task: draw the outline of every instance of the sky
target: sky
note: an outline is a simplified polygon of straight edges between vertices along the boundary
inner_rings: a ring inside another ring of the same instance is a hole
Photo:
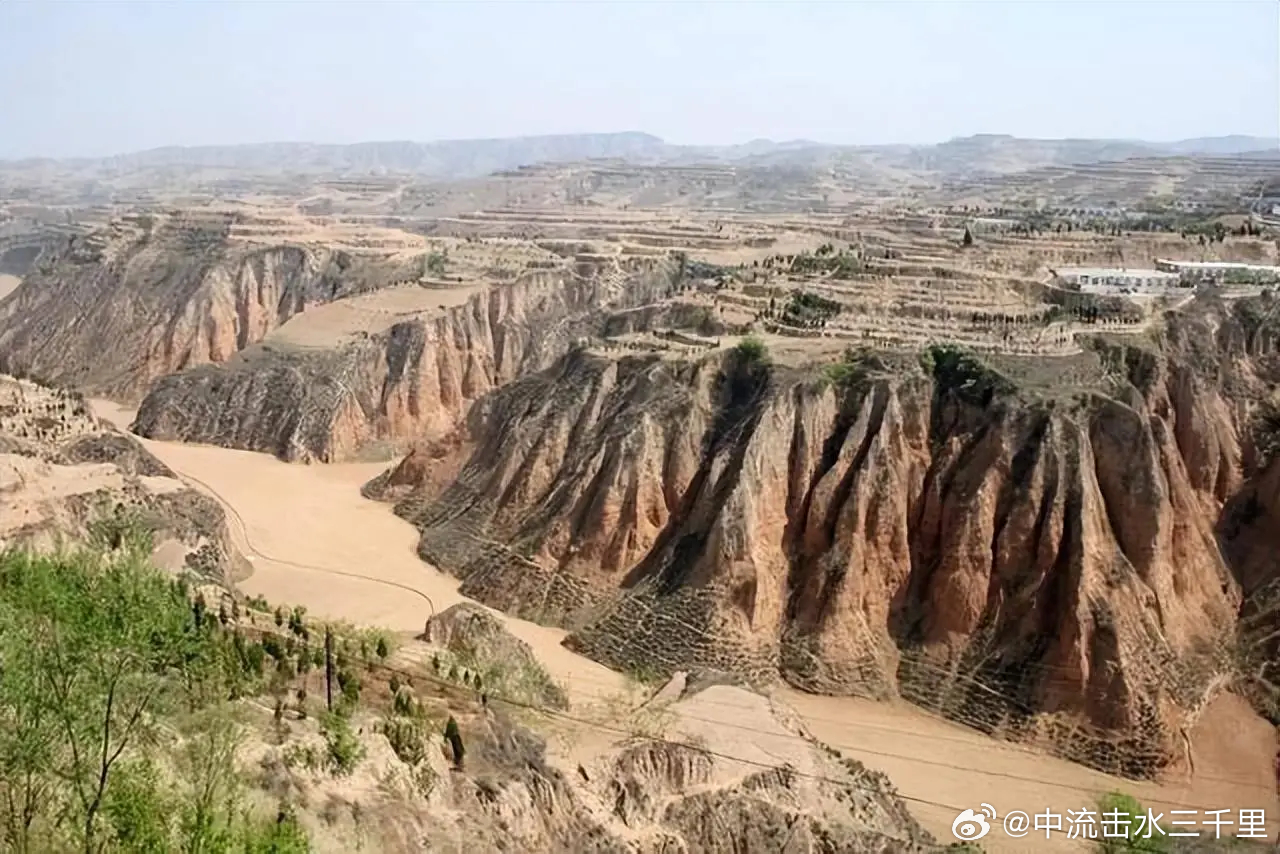
[[[319,0],[171,0],[155,3],[108,0],[0,0],[0,158],[99,156],[164,146],[289,141],[344,143],[377,140],[427,140],[640,130],[679,144],[727,144],[761,138],[850,144],[929,143],[980,132],[1042,138],[1085,137],[1163,140],[1234,134],[1280,137],[1280,0],[988,0],[984,2],[737,0],[718,2],[482,2],[323,2]]]

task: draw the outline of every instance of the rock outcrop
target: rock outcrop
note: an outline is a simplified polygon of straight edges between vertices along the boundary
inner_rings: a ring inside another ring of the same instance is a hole
[[[498,608],[572,628],[571,646],[616,666],[707,667],[744,673],[760,683],[781,676],[809,690],[881,697],[899,695],[1000,736],[1045,742],[1067,757],[1114,772],[1144,777],[1167,762],[1177,737],[1213,690],[1238,678],[1235,627],[1246,593],[1232,568],[1254,562],[1259,579],[1277,575],[1256,522],[1274,507],[1269,472],[1260,474],[1248,422],[1258,397],[1280,379],[1276,328],[1252,301],[1226,305],[1203,301],[1169,319],[1160,345],[1097,339],[1089,356],[1090,382],[1053,375],[1055,363],[1031,360],[1001,373],[956,350],[936,349],[922,372],[863,356],[844,365],[834,383],[764,364],[745,350],[695,364],[571,353],[551,369],[510,384],[479,404],[463,437],[417,451],[405,463],[429,482],[432,469],[457,465],[460,474],[442,490],[436,481],[402,499],[396,509],[421,527],[421,556],[460,575],[464,592]],[[1245,482],[1257,497],[1251,533],[1230,535],[1225,559],[1215,531],[1223,505],[1239,501]]]
[[[669,287],[674,268],[668,261],[638,261],[625,268],[584,263],[572,270],[532,271],[516,281],[474,295],[466,304],[429,317],[400,322],[383,332],[319,352],[250,352],[222,365],[208,365],[168,376],[156,383],[140,408],[134,430],[147,437],[194,441],[272,453],[284,459],[332,461],[348,458],[372,443],[407,444],[414,440],[445,435],[464,419],[473,402],[510,381],[551,364],[579,337],[592,334],[603,321],[600,310],[649,302]]]
[[[197,219],[159,216],[115,223],[108,229],[70,237],[58,252],[43,254],[16,291],[0,303],[0,371],[124,399],[138,400],[153,380],[191,366],[223,362],[309,306],[381,287],[407,276],[412,262],[368,258],[345,252],[307,246],[263,246],[234,242],[230,237],[234,214]]]

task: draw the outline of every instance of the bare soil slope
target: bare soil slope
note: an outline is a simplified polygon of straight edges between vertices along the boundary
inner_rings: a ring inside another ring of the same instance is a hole
[[[399,471],[370,484],[370,493],[402,498],[397,510],[423,529],[422,557],[461,576],[464,593],[515,614],[571,628],[574,648],[617,667],[719,668],[765,684],[778,676],[811,691],[907,699],[1004,738],[1052,745],[1061,755],[1113,773],[1149,777],[1177,758],[1185,729],[1225,684],[1245,690],[1257,677],[1240,663],[1251,641],[1236,636],[1245,593],[1220,549],[1215,531],[1222,510],[1261,469],[1251,413],[1280,376],[1266,302],[1208,303],[1166,317],[1162,343],[1138,336],[1091,339],[1089,360],[1008,359],[988,365],[954,349],[935,349],[925,372],[908,360],[859,355],[824,377],[771,365],[745,349],[690,362],[573,353],[549,371],[514,382],[485,400],[460,437],[410,456]],[[458,472],[451,480],[432,476],[437,467]]]

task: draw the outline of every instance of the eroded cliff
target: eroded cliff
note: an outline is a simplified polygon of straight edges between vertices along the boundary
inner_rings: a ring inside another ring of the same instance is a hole
[[[529,272],[514,282],[483,290],[459,306],[397,323],[382,333],[361,336],[330,350],[251,349],[222,365],[206,365],[159,379],[140,407],[134,430],[147,437],[203,442],[272,453],[284,459],[333,461],[347,458],[374,443],[400,444],[446,434],[464,419],[473,402],[510,381],[551,364],[579,336],[592,334],[603,321],[602,310],[650,302],[669,286],[673,270],[667,261],[642,261],[623,267],[582,263],[572,269]]]
[[[1006,360],[998,371],[956,350],[935,349],[921,367],[862,354],[822,378],[769,365],[745,348],[700,363],[605,357],[575,350],[550,369],[512,383],[481,401],[468,426],[441,443],[424,445],[369,490],[402,497],[397,510],[421,527],[421,556],[460,575],[465,593],[519,614],[568,626],[575,648],[617,666],[714,667],[767,681],[778,676],[812,691],[905,697],[1002,736],[1044,741],[1070,758],[1126,775],[1150,775],[1171,758],[1180,733],[1214,690],[1241,679],[1236,629],[1243,598],[1262,586],[1236,577],[1251,559],[1259,578],[1275,577],[1274,558],[1246,543],[1267,535],[1257,521],[1274,507],[1252,427],[1258,401],[1280,378],[1276,331],[1266,305],[1202,301],[1168,320],[1158,339],[1096,339],[1086,356],[1072,362]],[[1242,489],[1260,496],[1246,531],[1224,534],[1229,565],[1215,531],[1223,505],[1241,501]]]
[[[238,242],[230,237],[234,215],[199,218],[156,216],[140,217],[91,234],[71,237],[57,252],[41,257],[16,291],[0,303],[0,370],[124,399],[138,400],[153,380],[191,366],[225,361],[311,305],[378,288],[409,275],[412,262],[360,257],[344,251],[301,245],[262,246]]]

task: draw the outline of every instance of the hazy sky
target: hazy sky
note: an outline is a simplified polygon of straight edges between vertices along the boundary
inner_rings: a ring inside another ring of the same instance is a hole
[[[486,137],[593,131],[644,130],[680,144],[804,138],[836,143],[931,142],[982,131],[1040,137],[1179,138],[1236,133],[1280,136],[1280,3],[1275,0],[1095,0],[976,2],[655,2],[305,2],[177,0],[162,2],[0,0],[0,157],[102,155],[162,146],[297,140],[325,142]]]

